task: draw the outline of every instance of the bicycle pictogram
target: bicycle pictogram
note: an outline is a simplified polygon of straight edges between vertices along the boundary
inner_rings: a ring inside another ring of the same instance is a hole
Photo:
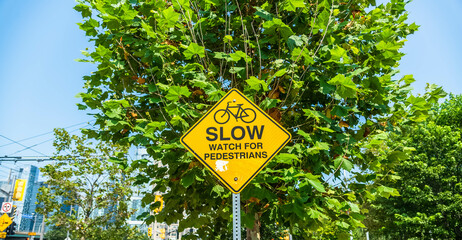
[[[253,109],[249,108],[242,108],[242,104],[237,104],[234,106],[230,106],[230,102],[231,103],[236,101],[228,101],[226,109],[219,109],[219,110],[215,112],[214,117],[215,122],[219,124],[224,124],[228,122],[230,118],[231,114],[238,122],[238,118],[239,119],[246,123],[251,123],[255,120],[256,116],[256,112]],[[235,114],[229,109],[235,109],[233,108],[237,108],[237,112]]]

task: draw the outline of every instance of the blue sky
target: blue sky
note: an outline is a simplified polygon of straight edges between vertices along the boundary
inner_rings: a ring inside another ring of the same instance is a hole
[[[459,75],[462,68],[462,46],[459,41],[462,37],[462,28],[459,15],[462,9],[462,1],[458,0],[446,0],[442,1],[428,0],[415,0],[406,7],[409,13],[409,22],[416,22],[420,27],[419,31],[409,37],[403,51],[407,55],[402,59],[400,69],[402,74],[413,74],[416,80],[413,86],[416,93],[423,93],[427,82],[436,84],[442,86],[445,91],[457,94],[462,93],[462,79]]]
[[[80,51],[91,45],[83,33],[76,24],[81,20],[81,16],[72,9],[75,4],[74,0],[50,0],[44,1],[26,0],[22,1],[12,0],[0,0],[0,7],[0,98],[0,135],[7,137],[15,141],[52,131],[55,127],[65,127],[91,120],[84,112],[78,111],[75,104],[80,101],[74,97],[80,91],[83,84],[82,76],[92,71],[95,67],[89,64],[79,63],[73,60],[81,57]],[[53,138],[53,134],[47,134],[43,136],[22,142],[26,146],[38,144],[34,149],[46,155],[51,155],[54,150],[50,141],[40,144],[42,142]],[[25,148],[17,144],[11,144],[0,148],[0,156],[9,155]],[[18,156],[40,156],[42,154],[29,150],[14,154]],[[0,136],[0,146],[11,142]],[[0,167],[0,174],[5,171]],[[83,124],[70,129],[83,126]]]
[[[91,72],[96,67],[86,63],[78,63],[73,60],[81,57],[80,51],[91,46],[84,34],[76,24],[82,18],[72,9],[75,3],[73,0],[50,0],[44,1],[22,0],[0,0],[0,99],[0,156],[9,155],[25,148],[17,144],[5,145],[11,142],[1,136],[5,136],[16,141],[48,132],[57,127],[64,127],[83,123],[69,130],[85,126],[85,122],[93,119],[82,111],[78,111],[75,105],[80,100],[74,97],[81,89],[83,84],[82,76]],[[402,74],[413,74],[417,80],[414,84],[415,93],[423,93],[427,82],[442,85],[446,91],[460,94],[462,90],[458,74],[462,66],[462,45],[458,43],[462,36],[459,14],[462,9],[462,1],[456,0],[435,1],[431,0],[416,0],[407,6],[410,16],[409,22],[415,22],[422,27],[415,35],[409,37],[404,49],[406,55],[402,61],[400,69]],[[53,138],[51,133],[21,143],[27,146],[38,144],[33,149],[46,155],[50,155],[54,152],[50,141],[40,144]],[[18,156],[41,156],[36,152],[28,150],[14,154]],[[3,162],[3,166],[12,166]]]

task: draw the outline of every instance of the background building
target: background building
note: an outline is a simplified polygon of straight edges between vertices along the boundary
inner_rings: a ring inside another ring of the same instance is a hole
[[[23,206],[21,211],[19,215],[20,219],[18,218],[20,222],[18,231],[32,232],[37,218],[44,219],[41,215],[39,216],[35,214],[36,204],[37,200],[38,186],[40,184],[38,181],[40,171],[39,171],[38,167],[31,165],[30,168],[29,175],[27,179],[25,194],[23,201]]]

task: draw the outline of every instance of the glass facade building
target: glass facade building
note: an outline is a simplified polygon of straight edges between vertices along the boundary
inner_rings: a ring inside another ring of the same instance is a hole
[[[34,225],[38,217],[35,212],[37,199],[37,195],[39,187],[38,176],[39,178],[39,168],[35,166],[30,166],[29,177],[28,175],[26,189],[24,194],[23,203],[20,219],[19,230],[20,231],[32,232]]]

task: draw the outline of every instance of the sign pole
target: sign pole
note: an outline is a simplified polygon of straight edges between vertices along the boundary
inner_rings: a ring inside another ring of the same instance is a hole
[[[232,195],[232,199],[233,219],[233,240],[241,240],[241,227],[240,208],[240,193],[233,193]]]

